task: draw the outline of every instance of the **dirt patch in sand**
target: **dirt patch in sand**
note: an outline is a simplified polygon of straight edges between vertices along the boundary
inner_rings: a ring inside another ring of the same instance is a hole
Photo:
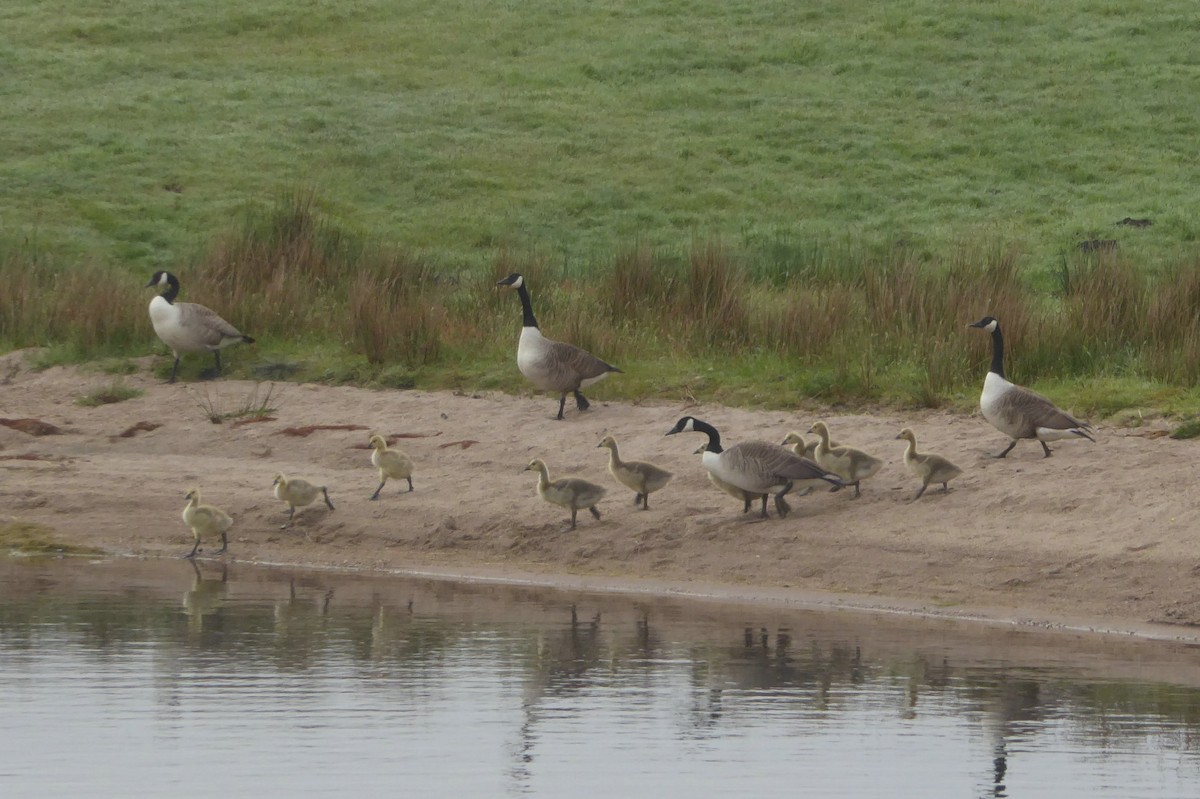
[[[208,422],[205,406],[234,410],[254,394],[255,383],[239,381],[164,385],[144,370],[124,379],[145,393],[125,402],[88,408],[73,401],[112,378],[73,368],[31,371],[18,351],[0,358],[0,370],[13,376],[0,390],[0,416],[55,424],[62,435],[38,436],[0,426],[0,521],[45,524],[69,544],[143,556],[179,556],[191,549],[191,535],[179,518],[189,486],[235,517],[228,557],[240,560],[363,569],[435,571],[538,579],[585,578],[590,585],[713,586],[736,594],[855,595],[858,603],[967,613],[983,607],[1035,619],[1088,618],[1111,624],[1134,622],[1200,623],[1200,510],[1187,489],[1200,459],[1200,442],[1171,440],[1159,428],[1099,428],[1099,443],[1060,442],[1047,460],[1036,443],[1023,442],[1004,461],[988,457],[1007,442],[979,417],[930,412],[825,415],[835,438],[875,453],[886,462],[856,500],[848,490],[793,499],[793,515],[761,521],[710,485],[694,450],[704,439],[700,434],[663,435],[681,414],[691,413],[719,427],[726,445],[754,438],[780,441],[790,429],[805,431],[816,417],[812,412],[755,411],[697,404],[594,402],[592,410],[554,422],[557,398],[377,390],[309,385],[275,386],[273,419],[238,427]],[[534,474],[521,469],[535,456],[547,460],[553,477],[576,474],[610,487],[599,522],[582,513],[577,531],[564,531],[566,512],[537,498]],[[606,433],[617,437],[623,458],[652,460],[676,475],[643,512],[606,471],[607,451],[596,446]],[[947,455],[965,469],[947,495],[931,489],[920,501],[909,501],[917,485],[902,464],[903,442],[893,439],[902,426],[914,427],[922,449]],[[367,501],[378,481],[364,445],[371,432],[386,436],[414,457],[414,493],[401,481],[390,481],[377,502]],[[271,494],[276,471],[327,485],[336,512],[319,502],[298,512],[293,529],[280,530],[288,509]]]

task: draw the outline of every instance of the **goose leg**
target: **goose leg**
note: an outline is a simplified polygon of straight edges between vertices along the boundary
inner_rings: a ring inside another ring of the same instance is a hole
[[[180,360],[180,358],[177,354],[174,359],[173,365],[172,369],[171,374],[167,382],[170,383],[175,383],[176,381],[177,371]]]
[[[763,494],[762,497],[761,514],[761,518],[765,519],[768,518],[767,507],[768,494]]]
[[[1052,453],[1046,442],[1039,439],[1039,444],[1040,442],[1044,452],[1044,457],[1051,457]]]
[[[222,547],[214,554],[222,554],[226,552],[228,547],[227,535],[226,531],[221,533]]]
[[[853,483],[855,490],[854,498],[860,498],[860,486],[858,480]]]
[[[743,513],[748,513],[751,509],[752,505],[753,497],[751,493],[746,491],[743,491],[744,506]]]
[[[1017,444],[1017,439],[1013,439],[1007,448],[997,455],[995,457],[998,459],[1004,458]]]
[[[593,506],[588,509],[594,517],[594,518],[598,520],[601,518],[601,514],[595,506]]]
[[[220,376],[222,369],[221,359],[220,354],[220,350],[214,350],[215,362],[216,376]]]
[[[577,510],[574,506],[571,509],[571,528],[573,531],[576,527]]]
[[[327,488],[323,487],[322,490],[324,496],[324,500],[326,504],[330,510],[335,510],[335,508],[329,497],[327,492]]]
[[[634,504],[636,506],[641,504],[643,498],[643,494],[639,493],[635,493]]]
[[[589,401],[576,389],[573,393],[577,407],[581,411],[585,411],[589,409],[590,405]]]
[[[565,391],[560,398],[560,402],[558,412],[556,419],[559,420],[564,420],[564,412],[566,396]]]
[[[370,498],[370,500],[378,500],[380,493],[386,482],[386,476],[381,482],[377,488],[374,493]]]

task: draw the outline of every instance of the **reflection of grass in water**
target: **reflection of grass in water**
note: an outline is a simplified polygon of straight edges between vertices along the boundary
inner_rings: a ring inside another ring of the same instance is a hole
[[[22,522],[0,524],[0,549],[5,550],[10,555],[90,555],[103,554],[100,549],[62,544],[56,540],[54,531],[50,528],[37,524]]]

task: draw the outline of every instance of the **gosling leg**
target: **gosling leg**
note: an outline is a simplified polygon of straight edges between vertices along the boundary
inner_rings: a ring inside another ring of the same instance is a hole
[[[595,506],[593,506],[588,509],[595,519],[599,520],[601,518],[601,514]]]
[[[634,504],[636,506],[641,504],[643,497],[643,493],[635,493]]]
[[[281,526],[280,530],[287,529],[292,524],[295,510],[295,505],[289,505],[289,515],[287,521]]]
[[[222,554],[226,552],[228,547],[227,535],[226,531],[221,533],[222,547],[214,554]]]
[[[335,510],[335,508],[329,497],[326,487],[322,487],[322,491],[324,496],[324,500],[326,504],[330,510]]]
[[[407,478],[407,484],[408,482],[409,492],[412,492],[414,489],[413,484],[411,476]]]
[[[195,534],[195,539],[193,548],[190,552],[183,556],[186,559],[194,559],[195,556],[199,547],[200,541],[199,536]]]
[[[916,493],[913,497],[911,501],[915,501],[920,498],[928,487],[928,482],[922,484],[922,486]]]
[[[576,524],[577,510],[574,506],[571,509],[571,522],[570,529],[576,529]]]
[[[386,483],[386,477],[384,477],[372,496],[371,495],[370,500],[377,500],[379,497],[381,491]]]

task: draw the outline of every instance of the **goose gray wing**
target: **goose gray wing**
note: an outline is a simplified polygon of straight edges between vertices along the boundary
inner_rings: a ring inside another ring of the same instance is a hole
[[[797,455],[791,450],[780,445],[764,441],[751,441],[738,444],[725,451],[731,467],[761,479],[765,485],[773,485],[785,481],[821,479],[840,485],[840,479],[834,474],[825,470],[813,461]]]
[[[176,303],[180,316],[180,324],[206,346],[217,347],[229,339],[244,340],[245,336],[232,325],[206,306],[193,303]]]
[[[556,372],[560,371],[582,380],[587,380],[599,377],[609,372],[620,372],[621,370],[586,351],[573,345],[564,342],[552,341],[547,353],[547,361]]]
[[[1072,431],[1089,439],[1094,440],[1090,434],[1092,428],[1090,424],[1076,419],[1063,411],[1047,398],[1029,389],[1014,385],[1006,398],[1006,406],[1010,413],[1024,420],[1028,428],[1028,434],[1033,436],[1038,428],[1067,431]]]

